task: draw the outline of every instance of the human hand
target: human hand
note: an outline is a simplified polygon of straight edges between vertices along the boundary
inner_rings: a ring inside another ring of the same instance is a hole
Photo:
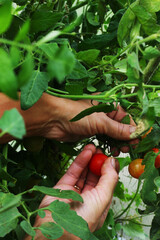
[[[90,231],[93,232],[101,227],[102,227],[108,212],[111,202],[113,194],[114,189],[118,180],[118,175],[116,169],[118,169],[118,162],[115,162],[115,158],[108,158],[105,162],[103,166],[101,171],[102,175],[99,177],[88,171],[88,164],[91,158],[95,153],[100,152],[100,150],[95,148],[95,145],[90,144],[85,146],[83,150],[77,157],[72,164],[66,173],[59,181],[54,188],[57,188],[63,190],[72,190],[78,192],[82,196],[84,203],[75,202],[70,200],[62,200],[65,202],[70,204],[71,208],[77,212],[77,214],[87,221]],[[53,221],[50,211],[46,211],[46,215],[43,219],[38,216],[35,223],[35,227],[39,226],[45,222],[49,222]],[[40,205],[40,208],[46,207],[57,198],[49,196],[45,196]],[[65,231],[63,236],[58,240],[64,240],[68,239],[72,240],[78,240],[79,238]],[[37,231],[36,240],[45,240],[46,238],[42,235],[40,231]],[[24,240],[29,240],[30,238],[29,236]]]
[[[78,121],[74,122],[69,122],[72,118],[82,111],[88,108],[92,107],[91,100],[84,100],[74,101],[69,99],[65,99],[57,98],[57,101],[59,101],[59,117],[57,121],[52,121],[51,117],[46,125],[44,134],[46,138],[53,138],[60,141],[77,141],[89,137],[93,136],[96,134],[103,134],[118,140],[125,140],[130,141],[130,144],[136,144],[138,140],[131,140],[130,135],[132,133],[136,130],[136,124],[130,116],[130,125],[121,123],[122,120],[127,114],[119,104],[116,110],[111,112],[107,114],[103,112],[96,112],[83,118]],[[121,150],[122,152],[126,152],[130,149],[127,147],[122,147]],[[52,105],[52,99],[50,99],[50,105]]]

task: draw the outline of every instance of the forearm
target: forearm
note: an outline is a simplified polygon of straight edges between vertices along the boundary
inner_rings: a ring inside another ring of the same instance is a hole
[[[18,101],[13,100],[9,98],[5,95],[1,93],[0,94],[0,119],[5,111],[5,110],[9,110],[13,108],[16,108],[22,116],[25,122],[26,129],[27,133],[27,136],[44,136],[47,127],[47,123],[48,125],[50,121],[58,121],[59,117],[60,107],[62,99],[51,96],[45,93],[42,96],[30,109],[24,111],[21,108],[19,99]],[[14,139],[13,138],[13,137],[7,134],[0,139],[0,143],[4,143]]]

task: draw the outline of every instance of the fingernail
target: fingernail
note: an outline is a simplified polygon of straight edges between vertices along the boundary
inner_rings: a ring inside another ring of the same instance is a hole
[[[113,168],[117,168],[116,167],[115,159],[111,157],[110,160],[111,164]]]
[[[136,127],[132,126],[130,128],[130,134],[134,133],[136,131]]]

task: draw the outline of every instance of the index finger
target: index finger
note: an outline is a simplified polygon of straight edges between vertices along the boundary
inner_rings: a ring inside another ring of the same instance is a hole
[[[76,158],[67,171],[65,175],[61,178],[57,184],[57,185],[62,184],[74,186],[79,179],[82,173],[88,164],[91,158],[95,152],[96,151],[96,147],[92,144],[88,144],[83,150]]]

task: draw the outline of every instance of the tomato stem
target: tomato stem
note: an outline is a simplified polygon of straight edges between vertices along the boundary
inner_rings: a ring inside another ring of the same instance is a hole
[[[125,211],[121,211],[123,212],[121,213],[117,216],[115,217],[115,221],[116,220],[122,216],[125,212],[128,212],[126,211],[130,208],[134,201],[139,191],[141,183],[140,179],[138,182],[138,183],[135,195],[134,196],[128,205],[124,210]]]

